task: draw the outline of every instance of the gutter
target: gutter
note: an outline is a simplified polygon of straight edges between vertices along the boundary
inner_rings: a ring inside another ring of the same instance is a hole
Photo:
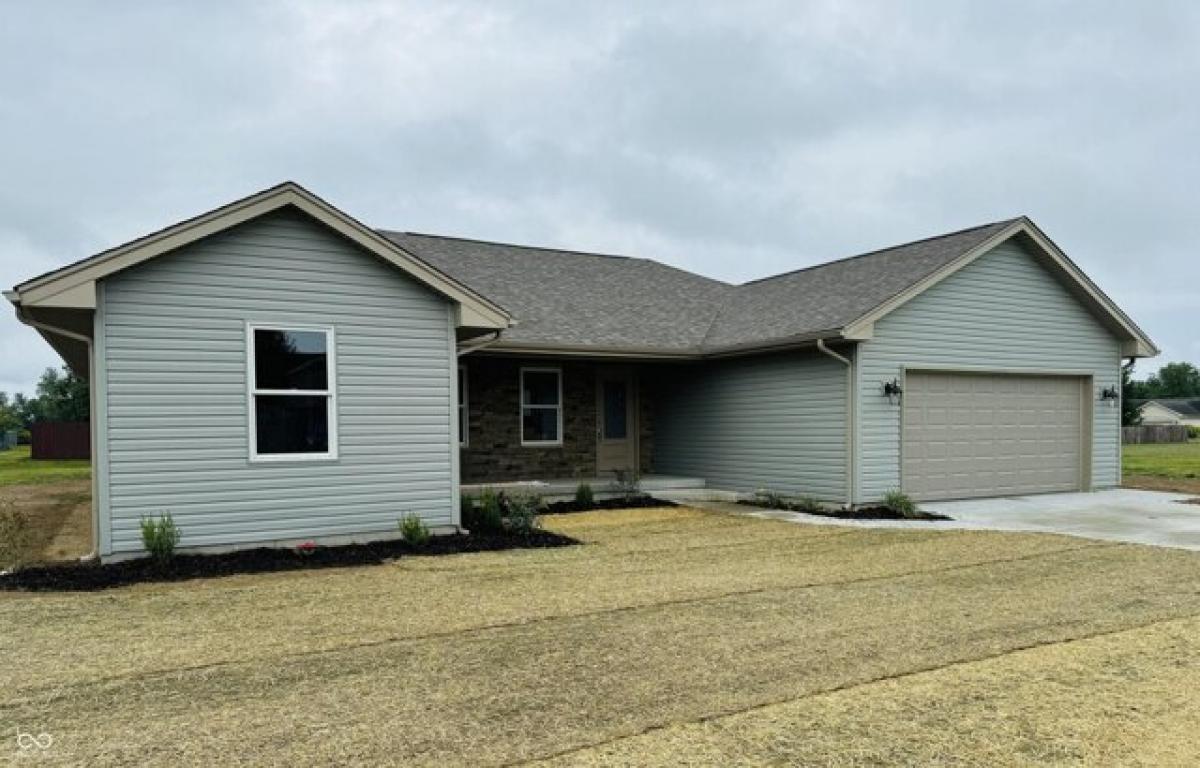
[[[19,295],[15,292],[5,292],[5,297],[13,303],[18,320],[24,324],[41,331],[84,342],[87,347],[89,374],[89,434],[91,443],[90,447],[92,458],[92,512],[91,516],[93,544],[92,551],[79,559],[85,562],[98,559],[100,536],[98,506],[100,502],[98,490],[99,474],[96,468],[97,445],[95,410],[95,362],[93,345],[94,341],[91,337],[34,320],[25,314],[19,300]]]
[[[846,366],[847,377],[846,390],[847,403],[846,408],[846,470],[847,474],[846,483],[846,509],[852,509],[855,504],[854,490],[855,486],[855,419],[856,409],[854,364],[852,360],[828,348],[823,338],[817,338],[815,347],[822,353],[836,360]]]

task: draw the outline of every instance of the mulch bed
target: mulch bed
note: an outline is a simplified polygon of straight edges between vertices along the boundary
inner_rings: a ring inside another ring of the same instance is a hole
[[[632,498],[615,498],[595,501],[589,505],[579,505],[574,500],[556,502],[545,505],[543,514],[560,514],[601,510],[664,507],[673,507],[678,506],[676,503],[659,499],[649,496],[640,496]]]
[[[928,521],[945,521],[953,519],[947,515],[919,510],[911,515],[906,516],[895,511],[888,507],[877,505],[878,506],[862,507],[850,510],[842,509],[824,509],[817,511],[790,508],[786,510],[800,513],[823,517],[859,520],[905,520]],[[741,500],[738,504],[768,509],[779,509],[774,507],[751,500]]]
[[[514,549],[559,547],[579,544],[575,539],[548,531],[538,530],[526,535],[496,533],[454,534],[431,537],[425,545],[416,546],[397,540],[335,546],[319,546],[309,554],[299,554],[295,549],[277,548],[257,548],[219,554],[178,555],[163,565],[146,558],[103,564],[78,563],[30,567],[0,577],[0,591],[92,591],[126,586],[139,583],[168,582],[242,574],[346,567],[382,564],[405,556],[420,555],[444,555]]]

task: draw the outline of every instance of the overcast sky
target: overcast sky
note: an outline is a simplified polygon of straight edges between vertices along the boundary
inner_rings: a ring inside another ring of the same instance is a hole
[[[277,3],[43,3],[6,4],[0,31],[0,286],[4,287],[283,180],[294,179],[369,225],[646,256],[725,280],[741,281],[985,221],[1027,213],[1160,344],[1165,354],[1138,367],[1139,376],[1169,360],[1200,360],[1200,3],[899,2],[751,3]],[[0,316],[0,390],[31,390],[41,369],[59,362],[48,345],[4,308]]]

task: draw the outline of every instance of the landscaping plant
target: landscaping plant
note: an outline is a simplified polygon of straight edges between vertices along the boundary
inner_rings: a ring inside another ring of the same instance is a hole
[[[613,492],[622,498],[625,502],[630,503],[644,496],[638,476],[634,472],[627,470],[614,470],[615,478],[611,487]]]
[[[912,518],[918,515],[919,510],[916,504],[909,496],[898,489],[893,489],[885,493],[883,500],[883,505],[894,513],[906,518]]]
[[[156,519],[147,517],[143,517],[140,522],[141,532],[144,547],[156,561],[162,564],[168,562],[172,557],[181,537],[181,533],[169,512],[161,515]]]
[[[812,497],[808,496],[802,496],[792,503],[791,508],[792,510],[809,514],[818,514],[823,511],[819,501]]]
[[[415,546],[421,546],[428,542],[430,535],[429,529],[423,521],[418,515],[409,513],[400,519],[399,526],[402,539],[409,544]]]
[[[755,491],[754,500],[756,504],[767,508],[778,509],[787,509],[788,505],[783,495],[773,491],[765,489],[759,489]]]
[[[485,488],[481,492],[478,503],[472,510],[470,521],[466,526],[471,532],[486,533],[496,533],[503,530],[503,495],[489,488]]]
[[[528,535],[539,527],[538,514],[544,504],[542,498],[536,494],[523,494],[510,497],[502,497],[505,502],[504,527],[508,532],[520,535]]]
[[[594,495],[590,484],[583,482],[577,486],[575,493],[575,504],[579,510],[584,510],[591,509],[594,505]]]

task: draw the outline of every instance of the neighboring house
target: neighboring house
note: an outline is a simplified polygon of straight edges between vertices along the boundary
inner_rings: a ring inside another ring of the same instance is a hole
[[[617,470],[699,478],[711,488],[748,492],[761,487],[851,505],[872,503],[896,487],[924,500],[1110,487],[1119,482],[1119,385],[1122,359],[1156,355],[1152,341],[1031,222],[1023,216],[734,286],[648,260],[369,229],[295,184],[286,183],[17,286],[6,296],[71,366],[92,380],[97,537],[101,556],[140,552],[138,519],[170,510],[182,529],[185,548],[390,536],[400,515],[416,512],[434,527],[459,525],[459,484],[607,477]]]
[[[1148,400],[1139,406],[1139,413],[1142,419],[1142,423],[1149,425],[1158,424],[1175,424],[1193,426],[1200,426],[1200,398],[1165,398]]]

